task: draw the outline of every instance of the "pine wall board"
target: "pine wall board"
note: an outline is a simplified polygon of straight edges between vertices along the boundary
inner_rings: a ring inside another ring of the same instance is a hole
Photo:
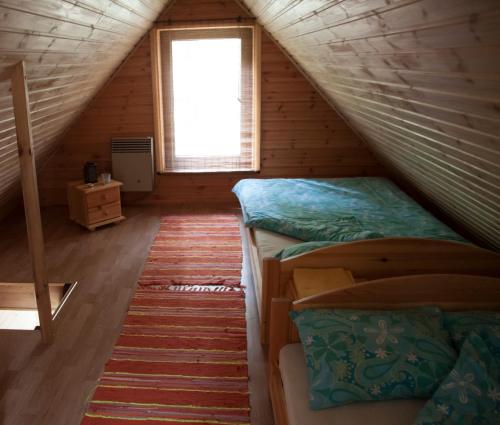
[[[37,165],[41,164],[54,147],[61,136],[128,53],[150,27],[164,8],[168,0],[82,0],[78,1],[64,0],[0,0],[0,219],[15,204],[20,193],[19,180],[19,170],[12,100],[10,92],[10,71],[13,65],[23,59],[26,63],[34,141]]]
[[[244,0],[245,4],[272,35],[327,95],[337,108],[364,137],[380,158],[457,222],[491,246],[500,248],[500,2],[496,0],[391,0],[299,1]]]
[[[261,173],[221,173],[156,175],[154,193],[135,197],[125,197],[126,201],[148,203],[175,203],[192,202],[215,203],[236,202],[230,188],[241,178],[254,177],[280,177],[380,175],[384,172],[366,147],[323,98],[302,75],[271,39],[264,35],[262,42],[262,72]],[[66,202],[66,181],[81,177],[83,163],[87,160],[93,160],[97,162],[101,171],[108,171],[111,167],[110,139],[116,136],[153,136],[153,104],[149,38],[146,37],[113,78],[98,95],[65,136],[62,144],[43,171],[41,181],[41,196],[45,204],[61,204]],[[245,16],[245,12],[233,1],[195,0],[176,0],[160,20],[188,21],[214,19],[228,19]]]

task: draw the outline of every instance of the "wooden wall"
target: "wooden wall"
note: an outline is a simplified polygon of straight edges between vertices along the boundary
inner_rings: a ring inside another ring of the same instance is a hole
[[[66,0],[0,0],[0,219],[14,203],[19,194],[19,172],[14,121],[10,91],[10,68],[21,59],[26,61],[31,104],[31,111],[37,164],[41,163],[68,126],[82,111],[87,102],[97,91],[161,12],[167,0],[82,0],[77,2]]]
[[[154,193],[136,198],[128,196],[128,201],[151,203],[210,202],[214,203],[236,201],[230,190],[238,179],[249,177],[306,176],[347,176],[383,173],[371,154],[341,119],[268,37],[264,36],[262,47],[262,122],[261,173],[168,174],[156,177]],[[65,186],[67,181],[81,176],[83,163],[88,159],[96,160],[102,171],[110,169],[110,139],[114,136],[153,136],[153,115],[149,40],[147,36],[110,83],[103,89],[67,134],[60,149],[44,170],[41,180],[41,195],[45,204],[59,204],[65,202]],[[233,0],[177,0],[170,9],[161,19],[184,20],[223,19],[246,15]]]
[[[496,0],[396,0],[296,1],[244,0],[245,4],[266,28],[295,59],[363,135],[376,153],[449,215],[492,246],[500,247],[500,2]]]

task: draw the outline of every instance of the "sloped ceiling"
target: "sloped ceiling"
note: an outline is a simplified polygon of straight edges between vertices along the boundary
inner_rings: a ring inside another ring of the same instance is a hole
[[[326,94],[337,108],[366,139],[375,153],[452,217],[493,246],[500,247],[500,2],[495,0],[241,0]],[[68,126],[146,31],[169,0],[0,0],[0,213],[17,192],[18,168],[9,82],[6,78],[10,66],[22,58],[27,62],[36,151],[39,160],[49,152]]]
[[[265,27],[318,84],[340,111],[364,136],[373,150],[383,159],[457,221],[496,247],[500,247],[500,2],[496,0],[471,1],[467,0],[306,0],[243,0],[246,5]]]
[[[38,164],[43,161],[68,126],[150,27],[169,0],[0,0],[0,215],[19,193],[19,171],[9,75],[11,66],[21,60],[26,60],[35,148]]]

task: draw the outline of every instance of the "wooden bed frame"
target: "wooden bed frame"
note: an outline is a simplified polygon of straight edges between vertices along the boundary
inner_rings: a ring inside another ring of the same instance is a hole
[[[471,244],[448,241],[419,238],[390,238],[355,241],[315,250],[282,260],[275,258],[264,258],[261,271],[255,240],[252,229],[245,227],[249,246],[251,267],[254,279],[260,322],[261,343],[267,346],[268,338],[270,306],[272,299],[287,296],[287,288],[294,268],[343,268],[351,271],[356,281],[370,280],[396,276],[433,273],[467,274],[500,277],[500,254]]]
[[[268,359],[268,382],[276,425],[288,425],[284,394],[279,366],[279,352],[287,344],[299,342],[298,333],[288,315],[289,311],[304,308],[348,308],[376,310],[409,308],[427,305],[437,306],[446,311],[473,310],[500,310],[500,279],[491,277],[453,274],[430,274],[424,275],[401,276],[368,281],[294,301],[288,298],[273,298],[270,308],[270,333]]]

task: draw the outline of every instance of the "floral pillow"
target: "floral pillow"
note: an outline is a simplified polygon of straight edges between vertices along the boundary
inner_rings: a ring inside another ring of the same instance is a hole
[[[441,313],[436,309],[431,309],[399,311],[373,311],[313,309],[290,313],[298,329],[306,358],[310,387],[310,406],[313,410],[337,406],[359,401],[415,398],[429,398],[452,368],[456,358],[456,354],[449,341],[448,336],[441,324]]]
[[[459,349],[470,333],[474,332],[480,336],[485,342],[490,350],[495,356],[500,357],[500,312],[486,311],[471,311],[467,312],[444,313],[444,324],[457,348]]]
[[[473,332],[463,344],[458,360],[450,374],[442,383],[436,392],[419,413],[416,420],[415,425],[498,425],[500,421],[500,371],[498,362],[485,343],[483,339]]]

